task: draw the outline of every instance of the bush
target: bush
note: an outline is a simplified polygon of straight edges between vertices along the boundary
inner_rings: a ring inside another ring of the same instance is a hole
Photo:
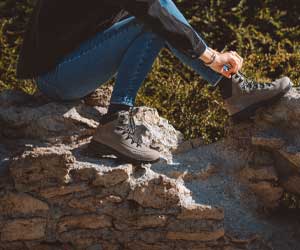
[[[237,50],[245,59],[244,73],[258,80],[271,80],[283,75],[288,75],[295,84],[299,83],[300,77],[299,67],[300,63],[300,24],[299,17],[300,9],[299,0],[291,0],[287,3],[280,0],[234,0],[230,1],[210,0],[177,0],[177,4],[192,24],[203,36],[209,45],[220,50]],[[223,136],[224,128],[227,118],[217,89],[212,89],[198,76],[192,71],[184,66],[167,51],[163,50],[154,65],[153,71],[148,76],[138,95],[137,104],[151,106],[157,108],[162,115],[171,121],[173,125],[184,133],[187,138],[191,138],[201,136],[209,142],[217,140]],[[0,70],[0,89],[15,88],[31,93],[36,89],[32,81],[20,81],[15,78],[15,64],[25,25],[33,6],[34,0],[21,0],[17,1],[5,0],[0,5],[0,53],[1,57]]]

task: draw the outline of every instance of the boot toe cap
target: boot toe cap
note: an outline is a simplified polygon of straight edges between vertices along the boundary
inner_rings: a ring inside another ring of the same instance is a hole
[[[285,76],[283,77],[278,80],[280,84],[283,89],[290,88],[294,85],[293,84],[290,79],[289,77]]]

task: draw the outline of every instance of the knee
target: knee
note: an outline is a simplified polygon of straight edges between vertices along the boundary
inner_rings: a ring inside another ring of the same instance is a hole
[[[74,93],[74,91],[69,90],[61,89],[55,86],[55,84],[51,83],[49,83],[43,79],[39,77],[35,79],[35,80],[38,90],[51,99],[55,101],[73,101],[82,98]]]

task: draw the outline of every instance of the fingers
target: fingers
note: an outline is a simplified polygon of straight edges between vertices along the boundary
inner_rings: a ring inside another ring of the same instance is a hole
[[[231,67],[228,72],[231,74],[236,74],[238,72],[239,68],[238,62],[237,62],[236,58],[232,57],[233,58],[229,58],[229,63],[231,66]]]
[[[243,65],[243,59],[238,53],[234,51],[230,51],[230,52],[238,61],[238,70],[242,70],[241,69]]]
[[[217,53],[217,56],[214,62],[214,63],[209,66],[210,67],[215,71],[219,73],[228,78],[231,78],[231,75],[236,74],[242,67],[243,63],[243,59],[242,57],[238,55],[238,53],[234,51],[230,51],[230,52],[221,53]],[[230,67],[224,67],[224,65],[228,65]]]
[[[226,70],[223,66],[221,70],[219,73],[220,73],[224,76],[228,78],[231,78],[232,71],[231,73],[230,69]]]

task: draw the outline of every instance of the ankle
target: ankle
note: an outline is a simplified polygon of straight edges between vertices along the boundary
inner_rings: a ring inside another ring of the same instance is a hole
[[[132,106],[124,104],[111,103],[108,108],[108,110],[107,114],[111,114],[109,115],[116,113],[120,111],[129,111],[129,110]]]

